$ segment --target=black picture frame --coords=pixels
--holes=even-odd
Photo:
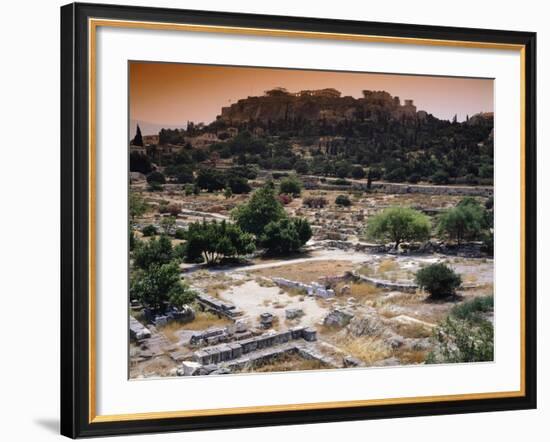
[[[72,3],[61,8],[61,433],[70,438],[141,433],[232,428],[448,414],[536,408],[536,142],[536,33],[524,32],[338,20],[140,7]],[[89,204],[90,200],[88,146],[89,133],[88,34],[88,18],[98,18],[168,23],[178,23],[263,29],[275,29],[324,33],[335,33],[520,45],[524,47],[525,115],[524,140],[524,239],[525,243],[524,264],[525,318],[524,367],[525,379],[524,396],[429,402],[268,412],[252,412],[244,414],[93,422],[90,418],[89,372],[90,314],[89,308],[90,248],[88,233],[90,223]]]

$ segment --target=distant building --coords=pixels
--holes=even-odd
[[[202,134],[195,137],[189,137],[185,139],[194,148],[205,147],[217,142],[221,141],[215,133],[209,133],[207,132]]]
[[[334,98],[338,98],[341,96],[341,92],[333,88],[324,88],[326,89],[312,90],[303,90],[296,93],[293,95],[300,97],[306,96],[319,97]]]

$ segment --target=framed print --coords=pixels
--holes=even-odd
[[[228,428],[536,408],[536,318],[535,33],[88,4],[72,4],[61,7],[61,310],[61,433],[69,437]]]

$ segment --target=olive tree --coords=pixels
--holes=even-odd
[[[457,288],[461,286],[462,281],[461,276],[456,273],[448,266],[442,263],[436,263],[423,268],[418,271],[415,279],[418,286],[422,289],[426,290],[430,295],[430,297],[436,299],[443,298],[454,295]]]
[[[421,241],[429,238],[431,229],[431,224],[428,216],[411,208],[393,207],[384,210],[378,214],[369,219],[366,232],[368,237],[375,240],[387,240],[392,241],[396,250],[403,241]]]
[[[177,262],[173,261],[165,264],[154,263],[146,269],[138,269],[132,276],[130,284],[130,294],[132,298],[138,299],[145,305],[156,311],[163,311],[167,303],[180,307],[184,304],[191,302],[196,295],[186,284],[182,284],[180,277],[180,270]]]
[[[439,219],[438,228],[438,233],[453,239],[460,245],[462,241],[470,239],[470,240],[477,239],[483,232],[485,221],[485,210],[481,205],[471,198],[465,198],[455,207],[446,211]]]

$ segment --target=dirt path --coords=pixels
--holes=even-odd
[[[349,261],[355,263],[360,263],[368,261],[374,256],[359,252],[352,252],[340,250],[320,250],[311,253],[313,256],[288,260],[283,260],[245,266],[235,268],[234,271],[242,272],[269,268],[303,263],[317,261]]]

